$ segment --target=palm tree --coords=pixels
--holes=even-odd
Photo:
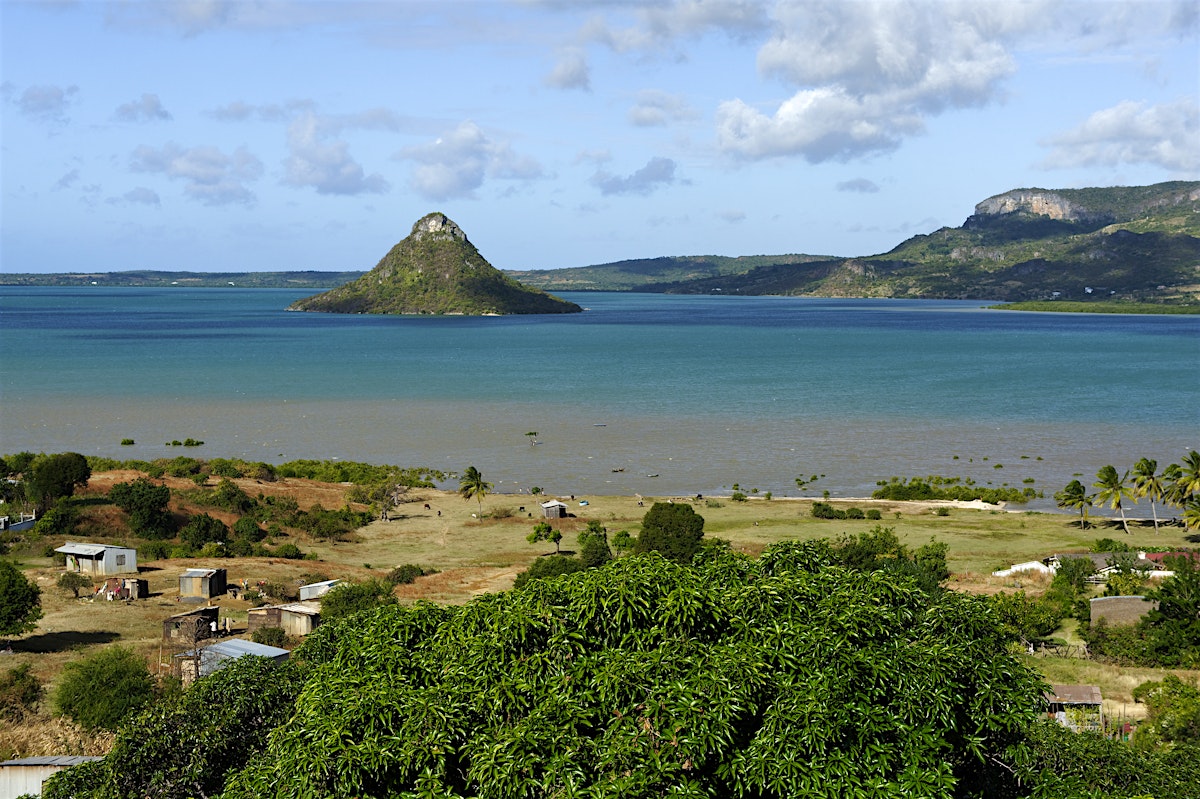
[[[1142,458],[1137,462],[1132,471],[1134,495],[1136,500],[1145,497],[1150,499],[1156,534],[1159,530],[1155,502],[1162,500],[1164,487],[1161,476],[1156,473],[1157,463],[1154,459]]]
[[[1192,450],[1183,460],[1178,483],[1179,492],[1183,495],[1184,500],[1193,495],[1200,494],[1200,451]]]
[[[478,501],[481,517],[482,515],[482,500],[493,487],[491,483],[486,482],[479,470],[470,465],[465,471],[460,479],[459,492],[462,497],[467,500],[474,498]]]
[[[1120,476],[1112,465],[1107,465],[1099,470],[1097,474],[1097,482],[1092,485],[1100,489],[1095,498],[1102,504],[1109,504],[1110,508],[1120,511],[1123,528],[1127,534],[1130,534],[1122,503],[1123,498],[1133,499],[1133,494],[1128,484],[1129,471]]]
[[[1092,505],[1092,497],[1087,495],[1085,487],[1077,480],[1072,480],[1064,489],[1054,495],[1058,506],[1064,508],[1079,509],[1081,516],[1080,522],[1082,530],[1088,527],[1087,508]]]

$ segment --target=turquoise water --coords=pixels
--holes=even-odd
[[[715,493],[733,484],[795,495],[794,476],[824,473],[814,488],[840,496],[862,495],[889,475],[950,474],[1057,490],[1077,472],[1089,476],[1107,462],[1124,468],[1145,455],[1166,463],[1200,446],[1200,325],[1198,317],[1043,314],[988,311],[977,302],[590,294],[563,294],[590,309],[582,315],[534,317],[380,317],[290,313],[281,310],[308,291],[237,289],[0,288],[3,381],[0,385],[0,452],[69,450],[127,458],[181,454],[162,443],[191,436],[207,443],[185,454],[278,460],[333,457],[455,470],[474,464],[503,491],[537,485],[557,493]],[[528,431],[538,431],[541,445],[529,446]]]

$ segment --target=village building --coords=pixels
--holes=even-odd
[[[303,601],[316,599],[326,594],[340,582],[337,578],[304,585],[299,588],[299,599]]]
[[[43,783],[56,773],[83,763],[100,760],[100,756],[60,755],[58,756],[38,756],[7,760],[0,763],[0,799],[15,799],[22,796],[40,796]]]
[[[163,622],[163,630],[162,637],[164,642],[175,643],[181,645],[193,645],[198,641],[207,639],[215,634],[219,620],[219,607],[204,607],[171,616]]]
[[[149,597],[148,580],[134,577],[109,577],[97,591],[97,597],[102,597],[108,600],[129,600],[144,599]]]
[[[179,577],[179,594],[181,599],[188,600],[208,599],[225,594],[227,589],[226,582],[226,570],[222,568],[209,569],[199,568],[192,568],[187,570]]]
[[[246,656],[264,657],[276,662],[286,661],[291,654],[288,650],[261,644],[238,638],[230,638],[204,647],[192,649],[173,656],[173,673],[182,680],[184,685],[188,685],[195,679],[207,676],[225,667],[238,658]]]
[[[541,503],[544,518],[566,518],[568,515],[568,505],[556,499]]]
[[[312,601],[299,602],[249,609],[248,614],[248,631],[252,633],[259,629],[270,628],[282,628],[287,635],[298,638],[308,635],[320,624],[320,603]]]
[[[1051,691],[1045,694],[1049,717],[1075,732],[1086,731],[1102,731],[1104,722],[1102,696],[1099,687],[1090,685],[1051,685]]]
[[[138,573],[136,549],[111,545],[68,542],[54,550],[66,555],[66,569],[88,575],[97,576],[106,576]]]

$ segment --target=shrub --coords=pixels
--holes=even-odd
[[[267,534],[253,518],[248,516],[243,516],[236,521],[233,527],[233,532],[235,537],[252,542],[258,542],[263,540]]]
[[[519,573],[514,581],[514,589],[519,589],[532,580],[545,579],[562,575],[583,571],[587,568],[581,560],[573,557],[561,555],[552,555],[538,558],[526,570]]]
[[[210,542],[225,543],[228,539],[228,529],[222,521],[206,514],[200,514],[192,517],[180,532],[180,540],[193,548],[200,548]]]
[[[304,553],[296,545],[289,542],[281,545],[271,552],[272,556],[295,560],[304,559]]]
[[[844,518],[849,519],[865,519],[865,514],[862,509],[855,507],[848,507],[844,513]]]
[[[881,520],[882,516],[881,511],[875,508],[866,510],[866,519],[871,520]]]
[[[335,586],[321,598],[321,614],[323,622],[355,615],[382,605],[396,604],[396,596],[392,593],[393,585],[386,580],[377,579],[358,583],[341,583]]]
[[[172,531],[172,519],[167,507],[171,496],[170,490],[167,486],[154,483],[148,478],[142,477],[127,483],[118,483],[109,491],[109,500],[129,516],[129,525],[132,532],[139,537],[150,539],[160,539],[169,537]]]
[[[144,660],[130,649],[118,646],[113,646],[98,650],[79,660],[65,664],[62,677],[54,693],[54,704],[58,713],[68,716],[85,728],[91,730],[102,729],[115,730],[149,702],[154,696],[154,681]]]
[[[139,556],[144,560],[157,560],[169,557],[171,549],[170,543],[165,541],[158,540],[146,542],[138,546]]]
[[[747,495],[739,491],[735,491],[730,495],[730,500],[734,502],[744,502],[748,501]]]
[[[291,640],[283,628],[277,627],[264,627],[256,630],[252,633],[251,638],[255,643],[282,648],[287,646]]]
[[[936,508],[934,512],[936,516],[941,517],[946,517],[950,516],[950,509],[945,506]]]
[[[90,589],[93,584],[92,580],[87,576],[78,572],[68,571],[61,574],[56,582],[57,586],[65,590],[72,592],[73,597],[78,598],[80,589],[85,588]]]
[[[389,582],[395,585],[406,584],[410,584],[414,582],[416,578],[423,576],[427,573],[421,567],[413,564],[404,564],[393,569],[389,572],[385,579]]]
[[[23,573],[13,564],[0,559],[0,636],[17,635],[33,629],[42,615],[40,599],[40,588],[34,583],[26,579]]]
[[[0,676],[0,718],[17,723],[28,715],[32,714],[43,693],[43,687],[31,670],[31,665],[27,663],[11,669]]]
[[[814,501],[811,508],[811,514],[814,518],[827,519],[843,519],[847,517],[844,512],[835,508],[829,503],[821,501]]]
[[[492,519],[506,519],[514,516],[514,512],[512,508],[507,506],[502,506],[493,509],[489,515]]]
[[[120,446],[130,446],[135,444],[135,440],[131,438],[123,438],[120,442]]]

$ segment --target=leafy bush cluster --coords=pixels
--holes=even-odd
[[[405,564],[392,569],[385,579],[393,585],[410,584],[418,578],[426,575],[438,573],[435,569],[426,569],[420,566],[413,564]]]
[[[1024,503],[1039,496],[1039,492],[1028,486],[1022,489],[1007,486],[995,487],[979,487],[970,479],[932,475],[924,478],[913,477],[906,480],[896,477],[878,483],[881,487],[872,493],[872,498],[900,501],[939,500],[974,501],[978,500],[993,504],[1006,503]]]
[[[843,509],[839,509],[827,502],[815,501],[811,509],[811,514],[814,518],[827,519],[857,519],[880,520],[883,514],[877,509],[869,509],[865,511],[854,506]]]

